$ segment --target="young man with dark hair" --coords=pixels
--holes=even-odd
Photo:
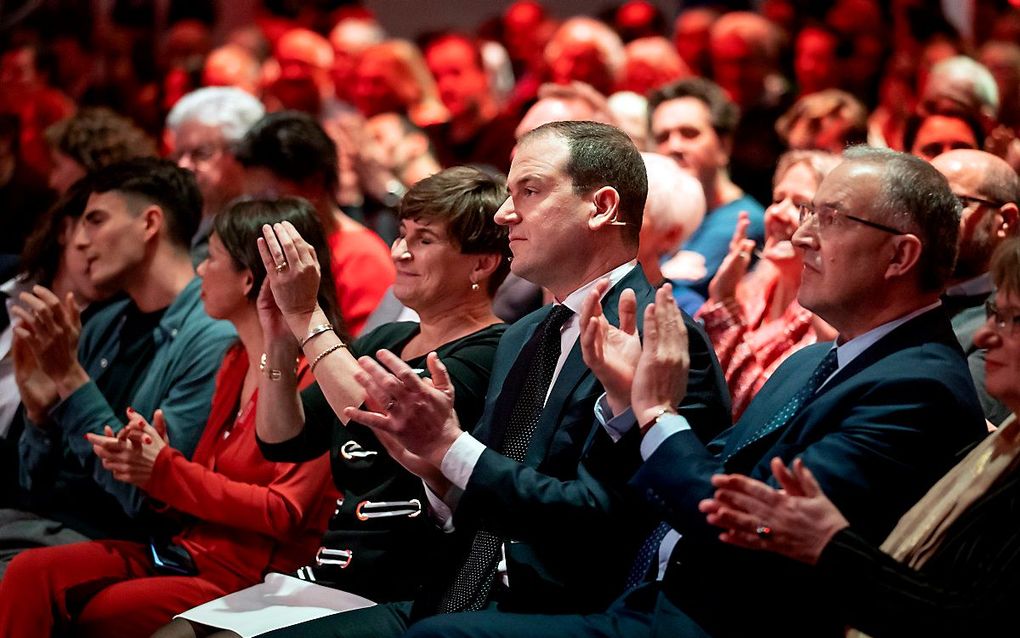
[[[236,151],[236,158],[245,169],[245,192],[250,195],[269,196],[287,195],[305,197],[315,207],[326,233],[331,253],[333,275],[337,290],[337,297],[346,326],[351,335],[359,335],[369,315],[376,307],[395,278],[395,270],[386,245],[377,235],[348,216],[339,207],[336,196],[338,187],[338,155],[335,143],[315,120],[306,114],[290,111],[283,111],[266,115],[252,127],[241,141]]]
[[[206,422],[215,379],[224,351],[237,337],[231,325],[208,318],[199,299],[201,286],[192,268],[188,248],[203,205],[193,175],[168,161],[148,158],[131,160],[104,168],[94,175],[86,208],[72,241],[87,255],[90,281],[100,289],[123,292],[128,298],[104,308],[82,330],[73,298],[61,299],[41,285],[22,295],[13,313],[20,323],[15,338],[36,362],[35,373],[17,378],[28,422],[20,440],[21,482],[28,495],[27,511],[0,510],[1,559],[4,565],[22,549],[33,546],[62,544],[95,538],[140,537],[160,533],[162,524],[148,518],[143,495],[136,487],[117,481],[98,461],[84,435],[89,432],[102,433],[107,426],[117,432],[132,409],[150,422],[156,410],[163,410],[168,436],[175,448],[190,456]]]

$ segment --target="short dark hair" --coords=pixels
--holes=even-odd
[[[135,158],[103,167],[93,174],[90,180],[90,193],[103,193],[114,191],[138,198],[159,206],[163,211],[168,239],[176,245],[187,249],[198,227],[203,205],[202,197],[193,173],[166,159],[148,158]]]
[[[308,114],[295,111],[281,111],[267,115],[254,124],[238,144],[235,154],[236,159],[245,167],[262,167],[282,178],[299,183],[316,179],[330,195],[335,196],[338,188],[338,153],[336,145],[318,122]]]
[[[941,291],[953,272],[958,250],[958,236],[962,208],[957,198],[952,192],[946,178],[928,162],[907,153],[860,145],[849,148],[844,153],[844,160],[872,164],[880,169],[880,192],[876,201],[871,204],[872,210],[880,220],[900,229],[915,229],[923,245],[919,265],[920,287],[925,291]]]
[[[253,286],[247,297],[253,301],[257,298],[266,276],[266,272],[258,248],[257,241],[262,235],[263,225],[289,221],[303,238],[314,248],[320,267],[320,278],[318,300],[320,306],[339,334],[344,335],[344,325],[337,302],[335,284],[332,274],[331,255],[325,234],[314,207],[305,199],[297,197],[283,197],[278,199],[250,199],[236,202],[215,217],[213,230],[234,262],[238,270],[247,269],[252,273]]]
[[[507,227],[496,224],[493,216],[508,196],[504,179],[473,167],[461,166],[447,169],[417,182],[404,196],[399,207],[399,219],[438,221],[444,223],[448,234],[463,254],[497,254],[501,257],[499,265],[488,281],[488,292],[491,297],[508,274],[510,253]]]
[[[976,141],[976,149],[980,150],[984,147],[985,133],[983,126],[974,116],[964,113],[954,113],[950,114],[942,113],[920,114],[916,113],[910,115],[904,124],[903,139],[903,150],[909,153],[912,149],[921,127],[926,120],[932,117],[941,117],[960,120],[966,124],[973,134]]]
[[[740,109],[727,95],[723,89],[716,83],[700,77],[689,77],[664,86],[651,92],[648,97],[649,130],[651,126],[651,119],[657,107],[668,101],[685,98],[694,98],[705,104],[708,110],[711,126],[721,138],[731,138],[740,122]]]
[[[548,123],[537,128],[522,137],[519,144],[523,144],[535,137],[546,135],[556,135],[568,143],[569,157],[565,170],[572,180],[574,193],[580,195],[587,194],[604,186],[612,186],[620,195],[618,220],[626,224],[625,236],[637,246],[648,188],[647,171],[639,151],[629,137],[620,129],[611,125],[588,121],[562,121]]]
[[[74,115],[59,121],[47,128],[44,135],[50,147],[71,158],[87,172],[92,172],[104,166],[135,157],[156,157],[156,147],[152,139],[131,120],[103,107],[83,108]]]

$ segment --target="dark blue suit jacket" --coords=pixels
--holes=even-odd
[[[767,382],[738,423],[704,447],[691,431],[668,437],[633,477],[632,484],[683,537],[671,558],[657,617],[664,623],[658,628],[668,634],[677,606],[714,636],[838,636],[840,630],[810,569],[768,553],[740,550],[717,542],[719,530],[708,525],[696,508],[699,501],[712,495],[710,479],[714,473],[740,473],[772,482],[769,461],[777,456],[787,463],[800,456],[829,496],[860,534],[878,544],[901,516],[955,461],[955,453],[985,434],[982,412],[960,347],[943,311],[933,310],[911,320],[891,332],[839,371],[784,427],[754,441],[757,431],[803,387],[831,344],[817,344],[792,355]]]
[[[586,451],[612,449],[614,445],[593,417],[594,404],[603,389],[583,362],[579,342],[573,347],[552,389],[522,464],[497,453],[513,400],[501,400],[502,393],[513,393],[520,380],[510,375],[515,362],[550,309],[546,306],[508,328],[498,347],[483,416],[472,435],[487,445],[458,504],[454,519],[458,532],[465,534],[464,550],[475,530],[482,528],[509,539],[506,548],[510,588],[500,608],[517,611],[561,613],[602,610],[622,589],[625,575],[645,529],[617,515],[621,486],[601,484],[581,461]],[[692,337],[692,374],[689,397],[681,408],[693,423],[716,427],[728,417],[729,403],[723,376],[706,335],[689,317],[685,316]],[[636,291],[639,321],[655,293],[638,266],[605,295],[602,308],[609,322],[618,324],[617,304],[621,292],[628,287]],[[640,463],[636,447],[623,445],[617,449],[630,460],[615,458],[623,466]],[[600,451],[595,457],[613,459],[612,453]],[[458,566],[464,556],[448,561]]]

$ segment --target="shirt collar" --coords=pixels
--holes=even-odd
[[[842,369],[854,359],[895,329],[914,318],[941,306],[941,301],[937,301],[931,304],[916,310],[906,315],[885,323],[851,339],[837,348],[837,357],[838,369]]]
[[[609,278],[610,284],[606,292],[611,289],[621,280],[632,271],[637,264],[636,260],[631,260],[596,278],[583,285],[571,293],[562,301],[562,305],[564,305],[574,312],[575,317],[579,316],[585,298],[593,287],[602,279]]]

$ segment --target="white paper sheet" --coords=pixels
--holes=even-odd
[[[233,631],[244,638],[248,638],[277,629],[341,612],[373,606],[374,602],[353,594],[319,585],[279,573],[272,573],[266,576],[264,582],[198,606],[177,616],[201,624]]]

